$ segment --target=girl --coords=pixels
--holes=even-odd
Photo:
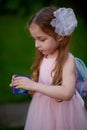
[[[77,73],[76,68],[75,59],[73,55],[69,53],[70,41],[71,35],[77,25],[77,21],[74,13],[72,9],[70,8],[61,8],[57,9],[54,7],[45,7],[34,15],[30,21],[28,27],[31,35],[34,39],[35,41],[36,53],[36,58],[35,62],[33,66],[33,70],[32,79],[29,79],[25,77],[16,77],[16,79],[13,75],[11,86],[16,86],[16,88],[22,88],[30,91],[34,93],[33,96],[29,109],[25,126],[24,130],[87,130],[87,113],[84,107],[84,103],[83,100],[77,91],[75,87],[76,85],[76,79]]]

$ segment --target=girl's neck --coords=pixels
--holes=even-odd
[[[58,57],[58,50],[56,50],[56,51],[50,54],[43,56],[46,58],[54,58]]]

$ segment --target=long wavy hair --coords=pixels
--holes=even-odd
[[[35,24],[39,26],[43,32],[49,35],[54,38],[55,38],[58,43],[58,57],[57,55],[55,66],[51,73],[52,78],[53,78],[52,84],[55,85],[60,85],[62,82],[62,76],[63,66],[67,58],[70,46],[70,40],[71,36],[60,36],[62,37],[61,40],[58,41],[57,38],[58,38],[58,34],[56,33],[55,32],[55,28],[50,25],[51,20],[54,18],[53,12],[58,8],[55,7],[46,7],[42,9],[34,15],[31,19],[28,24],[28,28],[29,28],[31,24]],[[38,82],[39,75],[40,65],[42,60],[44,56],[41,52],[36,49],[36,56],[35,61],[32,67],[32,79],[37,82]],[[54,74],[53,76],[52,74],[53,72]]]

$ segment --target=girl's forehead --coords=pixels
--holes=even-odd
[[[34,23],[33,23],[28,27],[32,29],[35,28],[36,28],[40,26]]]
[[[44,32],[43,32],[41,28],[40,29],[39,25],[35,24],[31,24],[29,28],[29,30],[32,36],[34,37],[47,36],[49,36]]]

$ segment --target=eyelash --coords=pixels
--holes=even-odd
[[[44,39],[39,40],[42,42],[43,42],[46,40]]]
[[[38,39],[39,41],[43,42],[47,39]],[[34,42],[36,39],[33,38]]]

